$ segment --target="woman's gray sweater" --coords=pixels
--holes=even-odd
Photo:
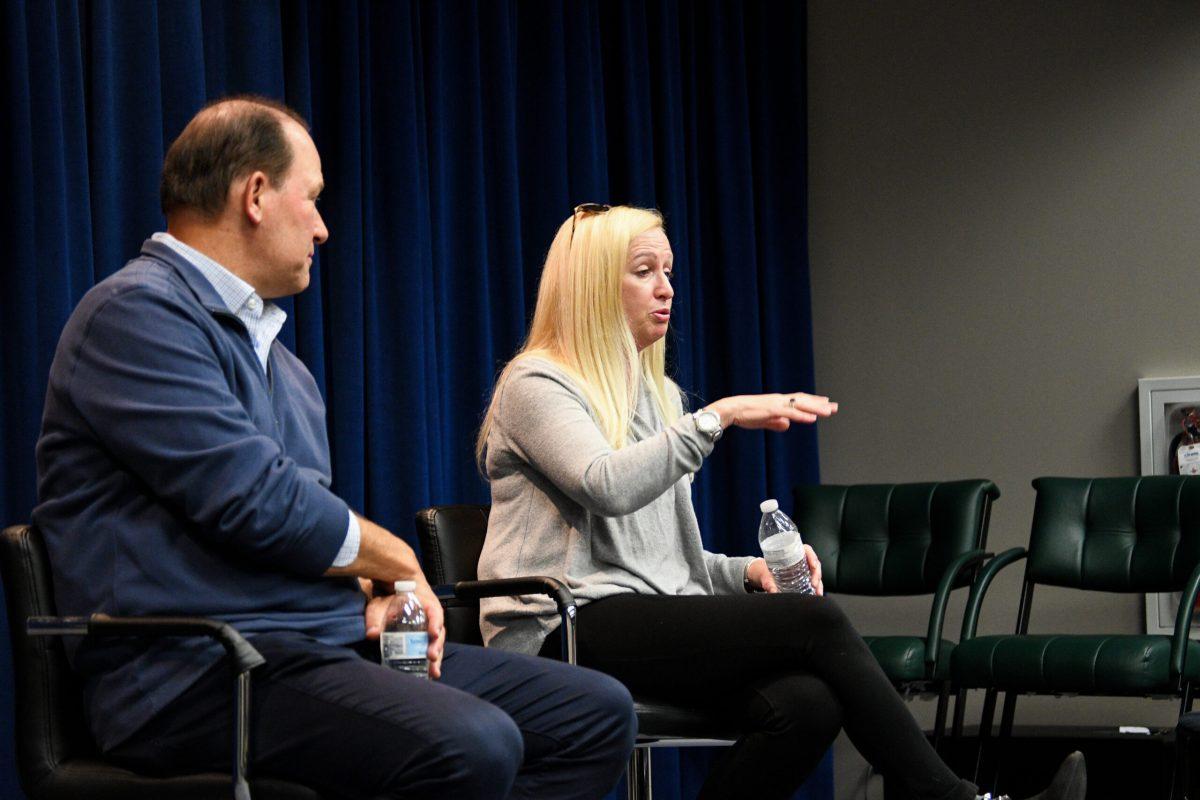
[[[581,604],[620,593],[684,595],[744,592],[744,572],[752,557],[733,558],[704,551],[691,497],[691,478],[714,447],[688,414],[665,428],[647,388],[640,391],[627,445],[615,451],[603,436],[581,390],[565,372],[546,359],[528,357],[516,362],[494,398],[494,418],[487,444],[486,469],[491,484],[492,504],[487,536],[478,569],[480,579],[535,575],[553,576],[567,584]],[[545,638],[559,623],[552,600],[539,596],[483,599],[480,625],[487,645],[536,654]]]

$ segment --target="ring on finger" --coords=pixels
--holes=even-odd
[[[788,400],[788,404],[789,408],[795,407],[794,406],[795,402],[795,398],[793,397],[789,397]]]

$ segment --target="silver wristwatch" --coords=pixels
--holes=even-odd
[[[714,443],[720,439],[723,434],[720,417],[717,413],[709,409],[705,408],[697,411],[692,414],[698,431],[708,436],[710,441]]]

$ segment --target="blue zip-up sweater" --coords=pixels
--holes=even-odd
[[[139,257],[86,293],[64,329],[52,364],[37,455],[39,501],[32,518],[46,539],[60,614],[203,615],[228,621],[245,634],[292,629],[336,645],[364,638],[363,596],[353,578],[324,578],[346,535],[347,505],[328,489],[331,479],[324,405],[310,372],[278,341],[272,346],[265,375],[244,325],[225,306],[213,287],[194,266],[163,244],[147,240]],[[221,650],[207,639],[169,639],[158,642],[69,641],[68,656],[85,683],[85,706],[101,749],[115,747],[187,688],[220,657]]]

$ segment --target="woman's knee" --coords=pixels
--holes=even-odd
[[[847,636],[859,637],[857,631],[848,617],[837,602],[830,598],[818,598],[812,600],[804,606],[800,613],[794,615],[790,621],[803,634],[835,638]]]
[[[796,731],[807,737],[832,742],[841,729],[843,721],[842,707],[831,687],[818,677],[807,673],[796,673],[775,677],[761,682],[754,687],[754,699],[750,706],[759,726],[779,732]]]

